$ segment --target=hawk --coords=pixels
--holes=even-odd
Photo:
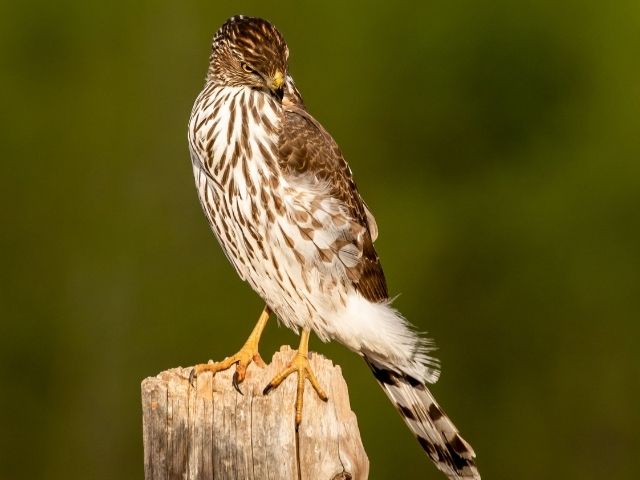
[[[258,352],[259,338],[272,312],[283,324],[300,334],[300,345],[289,366],[269,383],[264,390],[265,395],[293,372],[298,376],[295,428],[302,422],[302,398],[306,378],[323,401],[328,399],[308,363],[308,343],[311,330],[323,341],[336,340],[364,358],[377,380],[429,457],[451,479],[480,479],[473,450],[434,399],[426,385],[439,379],[439,364],[429,353],[435,348],[431,340],[420,337],[404,317],[391,306],[384,274],[374,245],[378,232],[376,221],[358,191],[350,169],[334,139],[307,111],[288,69],[289,50],[281,33],[265,19],[236,15],[226,21],[214,36],[205,86],[195,101],[189,123],[188,138],[196,187],[203,211],[226,256],[237,272],[262,298],[266,304],[253,331],[239,352],[217,363],[196,365],[192,372],[192,380],[203,371],[217,372],[235,366],[233,384],[238,390],[250,363],[264,364]]]

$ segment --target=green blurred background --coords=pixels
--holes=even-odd
[[[139,381],[166,368],[224,357],[242,344],[262,306],[257,296],[235,276],[211,234],[196,199],[186,141],[186,126],[192,103],[203,83],[212,34],[229,15],[242,13],[267,17],[282,30],[291,48],[291,70],[311,111],[340,143],[382,231],[377,244],[397,307],[422,330],[428,330],[440,346],[443,374],[433,391],[476,450],[484,479],[638,479],[640,371],[639,339],[640,290],[640,4],[636,1],[485,1],[348,3],[332,0],[303,6],[295,2],[139,1],[85,2],[60,0],[0,3],[0,176],[0,272],[0,479],[140,479],[143,475]],[[313,341],[311,346],[343,366],[371,465],[371,478],[440,478],[358,357],[341,347]],[[260,348],[267,359],[281,343],[296,344],[292,333],[272,323]]]

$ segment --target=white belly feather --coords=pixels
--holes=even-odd
[[[247,281],[265,300],[289,328],[309,326],[326,340],[331,336],[326,317],[338,304],[343,303],[347,292],[341,286],[339,271],[331,272],[317,264],[318,249],[328,246],[339,232],[325,234],[326,238],[316,238],[312,241],[300,235],[299,221],[292,221],[292,216],[309,210],[315,188],[322,188],[304,179],[286,179],[271,168],[278,163],[266,158],[263,152],[273,152],[277,146],[281,107],[275,102],[263,98],[262,113],[276,130],[270,130],[249,116],[250,158],[243,152],[232,167],[226,167],[225,162],[230,162],[242,134],[243,110],[239,104],[248,102],[251,95],[256,105],[263,93],[244,88],[215,88],[205,106],[197,102],[190,123],[189,133],[192,156],[195,179],[200,199],[210,223],[224,251],[242,279]],[[227,95],[227,101],[221,102],[215,116],[212,115],[216,102],[223,95]],[[326,209],[330,211],[340,207],[327,202]],[[329,295],[317,294],[326,291],[330,284]],[[225,178],[225,168],[231,168]]]

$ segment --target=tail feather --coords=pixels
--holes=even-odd
[[[472,448],[461,436],[453,423],[439,406],[423,382],[417,380],[410,376],[397,373],[386,368],[369,358],[365,358],[374,375],[410,429],[416,436],[418,441],[427,454],[439,469],[451,480],[480,480],[480,475],[475,463],[475,454]]]

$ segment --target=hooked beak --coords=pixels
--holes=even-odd
[[[284,74],[278,69],[268,83],[268,87],[278,98],[282,99],[283,95],[283,89],[285,81]]]

